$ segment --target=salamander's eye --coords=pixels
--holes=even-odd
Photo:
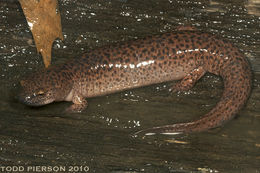
[[[44,95],[45,94],[43,90],[39,90],[37,94],[40,95]]]

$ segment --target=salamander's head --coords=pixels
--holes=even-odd
[[[51,103],[55,101],[59,101],[63,100],[67,93],[66,89],[68,86],[67,84],[61,83],[66,80],[63,80],[61,75],[52,70],[41,70],[41,71],[34,73],[26,78],[20,81],[20,90],[18,96],[18,100],[27,105],[32,106],[40,106],[45,105]]]

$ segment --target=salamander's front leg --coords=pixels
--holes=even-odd
[[[79,112],[78,113],[83,111],[88,105],[88,104],[87,100],[83,97],[79,95],[74,95],[72,99],[73,104],[65,110],[67,111],[65,112],[71,112],[75,113]]]
[[[199,79],[204,75],[206,71],[201,67],[199,67],[195,69],[188,74],[180,81],[175,84],[170,90],[170,91],[174,92],[181,91],[185,91],[190,90]]]

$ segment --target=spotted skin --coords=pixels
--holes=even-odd
[[[180,80],[172,89],[173,91],[188,90],[192,88],[196,82],[207,72],[209,72],[222,77],[224,82],[224,90],[221,99],[211,111],[197,120],[185,123],[156,127],[147,130],[139,131],[147,134],[160,133],[187,133],[203,131],[208,129],[217,127],[221,125],[234,117],[246,102],[249,96],[251,88],[251,71],[249,63],[242,53],[228,41],[219,38],[211,34],[190,30],[181,30],[174,32],[155,36],[151,36],[141,39],[107,46],[95,49],[88,52],[78,59],[75,59],[59,66],[55,66],[31,75],[21,82],[21,90],[19,98],[23,103],[33,106],[45,105],[54,101],[72,101],[73,105],[66,110],[68,111],[81,112],[87,105],[85,98],[100,96],[128,89],[140,87],[172,80]]]

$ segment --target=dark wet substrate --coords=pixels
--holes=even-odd
[[[26,168],[37,165],[48,166],[65,166],[67,170],[73,165],[85,168],[89,168],[89,172],[111,172],[115,173],[128,172],[236,172],[256,173],[260,171],[260,87],[259,35],[260,29],[259,6],[249,1],[210,2],[206,1],[168,1],[164,0],[156,1],[64,1],[59,1],[65,38],[64,42],[57,41],[54,45],[53,54],[53,63],[60,63],[65,61],[69,58],[78,57],[86,50],[103,45],[172,30],[177,26],[184,23],[190,23],[201,30],[218,34],[230,40],[244,52],[251,62],[254,72],[254,86],[251,97],[246,106],[235,119],[227,123],[224,127],[197,134],[177,136],[154,136],[134,138],[130,135],[139,130],[155,126],[187,121],[195,119],[209,111],[216,103],[220,97],[223,87],[221,80],[217,77],[207,74],[191,91],[184,93],[169,93],[168,90],[174,83],[167,83],[123,92],[103,97],[89,99],[89,108],[80,114],[64,114],[63,110],[70,105],[64,102],[33,109],[18,103],[15,99],[18,81],[24,74],[43,66],[41,59],[36,53],[35,47],[31,43],[31,36],[19,5],[16,1],[0,1],[0,84],[0,154],[0,166],[22,166]]]

